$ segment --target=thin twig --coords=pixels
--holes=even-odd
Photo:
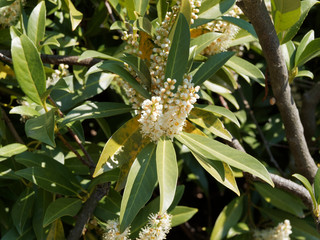
[[[277,169],[282,176],[284,175],[283,172],[277,162],[274,158],[272,153],[268,142],[265,138],[263,133],[255,117],[254,113],[251,108],[246,98],[245,97],[240,84],[238,82],[238,91],[242,100],[243,104],[244,104],[245,108],[250,115],[250,116],[257,128],[259,134],[262,140],[268,154],[270,158],[270,160]]]
[[[21,137],[20,137],[11,121],[3,109],[0,106],[1,114],[1,115],[3,119],[6,123],[10,131],[15,139],[18,143],[25,144]]]

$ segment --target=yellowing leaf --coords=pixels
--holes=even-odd
[[[140,35],[139,50],[143,53],[140,56],[141,59],[145,59],[150,60],[150,57],[152,53],[152,50],[154,46],[152,40],[151,41],[152,37],[150,35],[143,31],[140,31],[139,34]]]
[[[189,115],[188,119],[198,125],[208,130],[214,134],[220,137],[230,141],[232,140],[232,137],[230,133],[225,129],[223,124],[213,113],[206,111],[203,110],[199,108],[193,108]]]
[[[208,136],[206,134],[202,132],[202,131],[193,125],[192,123],[187,120],[186,121],[186,122],[183,129],[184,132],[195,134],[204,136]]]
[[[47,237],[46,240],[54,240],[65,239],[63,225],[61,219],[59,219],[52,223],[52,224]]]
[[[191,38],[195,38],[206,33],[210,32],[209,30],[202,28],[198,29],[192,29],[190,30],[190,34]]]
[[[0,62],[0,79],[4,79],[8,76],[12,76],[13,77],[15,76],[14,72],[9,66],[4,64],[5,63]]]
[[[131,119],[118,129],[107,142],[102,152],[94,173],[93,178],[105,172],[118,167],[121,167],[121,171],[120,176],[126,176],[129,170],[132,163],[140,151],[148,140],[144,140],[140,132],[140,124],[138,120],[140,116],[135,116],[137,117]]]

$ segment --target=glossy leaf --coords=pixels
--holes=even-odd
[[[299,174],[293,174],[292,176],[298,179],[303,184],[310,194],[312,200],[314,205],[314,208],[316,208],[317,204],[316,204],[317,202],[313,192],[313,189],[310,183],[307,178],[306,178],[303,176]]]
[[[208,130],[212,133],[220,137],[229,141],[231,141],[232,137],[230,133],[225,128],[222,122],[213,113],[206,111],[205,111],[200,108],[193,108],[191,112],[189,114],[188,119],[196,124],[201,127]]]
[[[181,2],[180,9],[180,13],[182,13],[185,17],[189,25],[191,24],[191,17],[192,19],[191,15],[192,11],[190,1],[188,0],[182,0]]]
[[[73,4],[71,0],[64,0],[64,1],[68,8],[71,22],[72,30],[74,31],[80,23],[82,20],[83,14],[76,9]]]
[[[317,204],[320,204],[320,171],[318,167],[318,169],[314,179],[314,193]]]
[[[184,206],[178,206],[174,208],[170,213],[172,216],[171,224],[173,228],[174,227],[177,226],[187,221],[193,217],[198,211],[198,209]]]
[[[167,11],[168,5],[168,4],[166,0],[159,0],[157,3],[157,10],[159,22],[160,24],[164,19]]]
[[[86,59],[91,58],[97,58],[106,60],[110,60],[122,62],[123,61],[119,59],[114,57],[97,51],[91,50],[87,50],[81,54],[78,60],[79,62]]]
[[[54,147],[55,147],[54,127],[55,123],[54,116],[54,110],[50,110],[50,111],[38,117],[37,117],[27,120],[25,127],[26,135],[31,138],[38,140]]]
[[[134,0],[135,11],[141,16],[144,16],[148,6],[149,2],[149,0]]]
[[[16,228],[20,235],[24,233],[23,232],[27,229],[25,229],[27,222],[31,216],[34,203],[35,192],[32,188],[28,187],[21,193],[21,194],[15,203],[12,208],[11,214],[13,222]]]
[[[312,72],[307,70],[301,70],[303,71],[299,71],[296,76],[297,77],[307,77],[311,79],[314,79],[314,76]]]
[[[204,158],[216,160],[217,159],[243,171],[245,171],[259,177],[265,181],[272,186],[274,185],[267,170],[258,160],[251,156],[243,152],[234,149],[226,145],[214,140],[207,137],[186,133],[182,133],[178,136],[175,137],[184,144],[190,149],[198,154]]]
[[[196,159],[203,168],[213,177],[220,183],[234,192],[239,196],[240,196],[240,192],[237,185],[233,172],[229,165],[225,163],[218,161],[210,159],[207,159],[193,152],[192,152]]]
[[[40,48],[40,41],[42,41],[44,37],[45,33],[46,12],[46,10],[45,1],[42,1],[38,3],[38,4],[33,10],[30,15],[28,22],[28,26],[27,31],[28,36],[33,42],[38,49]]]
[[[237,118],[234,113],[227,109],[223,107],[214,105],[206,105],[198,104],[194,106],[197,108],[201,108],[201,109],[212,113],[218,116],[220,115],[227,118],[228,119],[234,123],[239,127],[240,127],[240,124]]]
[[[133,109],[131,107],[121,103],[109,102],[88,102],[75,108],[68,113],[62,120],[61,125],[63,126],[70,122],[88,119],[100,118],[113,116],[129,112]]]
[[[291,40],[297,33],[305,19],[308,14],[309,11],[314,5],[319,3],[319,1],[315,0],[303,0],[305,1],[301,1],[301,14],[299,20],[291,27],[288,30],[284,32],[282,37],[280,40],[280,42],[281,44],[286,43],[286,42]]]
[[[56,240],[65,239],[64,232],[62,221],[59,219],[52,224],[47,237],[46,240]]]
[[[284,44],[280,46],[282,54],[285,60],[288,70],[288,71],[292,71],[294,67],[295,64],[296,48],[293,42],[291,41],[289,41]]]
[[[279,33],[285,30],[286,30],[292,26],[299,20],[301,12],[300,11],[300,0],[271,0],[272,8],[272,12],[275,29],[277,33]]]
[[[82,204],[81,205],[81,200],[76,198],[59,198],[51,203],[46,210],[43,222],[43,226],[45,227],[63,216],[74,216],[78,213],[81,208]]]
[[[254,183],[256,189],[264,199],[265,201],[282,210],[288,212],[301,218],[304,217],[303,208],[304,210],[304,205],[301,200],[288,193],[276,188],[273,188],[265,184],[261,183]]]
[[[303,52],[306,48],[309,43],[314,40],[314,32],[315,31],[311,30],[306,34],[305,34],[297,48],[295,56],[296,62],[297,62]]]
[[[128,82],[132,88],[133,88],[138,92],[145,98],[149,98],[150,96],[149,92],[141,86],[133,76],[126,70],[125,69],[123,64],[118,62],[112,61],[106,61],[104,62],[100,62],[90,68],[86,74],[87,75],[97,72],[102,71],[109,71],[119,75],[122,79]]]
[[[221,34],[214,32],[209,32],[204,34],[203,34],[191,40],[191,46],[196,46],[195,55],[197,55],[201,53],[205,48],[211,44],[212,44],[213,41],[221,36]]]
[[[158,142],[156,152],[156,159],[157,173],[160,190],[160,213],[164,213],[170,206],[174,198],[177,184],[178,176],[178,166],[176,157],[175,150],[172,143],[169,139],[162,137]]]
[[[192,25],[192,28],[202,25],[215,19],[221,16],[225,13],[229,11],[235,3],[237,1],[233,0],[206,0],[204,1],[203,1],[199,10],[198,19],[196,19]]]
[[[7,158],[21,153],[26,151],[28,149],[26,145],[18,143],[11,143],[13,144],[9,144],[0,148],[0,156],[3,157]]]
[[[156,149],[154,144],[150,143],[139,153],[131,168],[129,173],[128,178],[124,192],[120,210],[120,232],[124,231],[131,223],[137,214],[150,198],[151,198],[153,190],[157,181],[156,164]]]
[[[123,165],[124,163],[133,161],[136,157],[139,152],[145,145],[145,139],[144,141],[140,132],[140,124],[138,121],[139,116],[136,117],[131,119],[118,129],[106,143],[98,161],[93,177],[95,177],[105,172]],[[130,168],[131,164],[126,168]]]
[[[307,62],[314,58],[319,56],[320,54],[320,38],[315,38],[317,39],[312,40],[305,48],[299,57],[296,58],[295,66],[297,66],[299,67],[303,65]]]
[[[257,82],[262,85],[264,85],[265,79],[264,75],[261,71],[261,70],[251,63],[239,57],[235,56],[233,56],[226,64],[226,66],[230,67],[232,69],[236,72],[241,75],[250,77],[253,80]]]
[[[179,14],[172,42],[169,53],[165,71],[165,79],[169,78],[177,80],[176,85],[177,87],[181,84],[183,77],[186,71],[188,60],[190,41],[190,32],[188,22],[183,14]]]
[[[18,82],[21,88],[24,92],[31,100],[40,105],[42,105],[42,100],[41,98],[46,89],[46,78],[42,62],[41,61],[40,56],[35,46],[32,42],[26,35],[22,34],[21,37],[17,37],[12,40],[11,50],[14,69]]]
[[[16,106],[11,109],[9,113],[12,114],[18,114],[31,117],[38,116],[41,114],[36,110],[33,108],[29,106]]]
[[[210,57],[199,69],[195,74],[193,77],[193,83],[196,85],[200,85],[207,80],[221,68],[234,54],[234,52],[222,52]]]
[[[48,168],[44,167],[32,167],[24,169],[15,172],[17,175],[22,177],[30,181],[44,189],[51,192],[56,193],[67,195],[78,195],[77,191],[78,193],[79,188],[78,188],[72,184],[66,179],[61,177],[61,175],[59,174],[53,169]]]
[[[252,25],[248,22],[240,18],[238,18],[227,16],[222,16],[222,19],[231,23],[238,26],[243,29],[247,31],[249,33],[255,38],[257,39],[258,37]]]
[[[239,197],[232,200],[228,205],[227,204],[219,215],[215,223],[213,230],[211,234],[210,240],[221,240],[225,238],[230,228],[236,225],[240,219],[244,205],[243,207],[243,197]]]

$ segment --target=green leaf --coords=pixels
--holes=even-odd
[[[146,17],[138,17],[133,24],[135,30],[136,29],[142,31],[143,31],[149,35],[152,35],[152,24],[148,18]]]
[[[118,180],[119,174],[120,173],[119,168],[117,168],[112,170],[111,170],[102,174],[95,178],[91,181],[89,186],[88,189],[91,189],[98,184],[100,184],[104,183]]]
[[[32,227],[30,226],[21,234],[18,233],[15,227],[13,227],[7,232],[2,236],[1,240],[28,240],[33,239],[35,238],[34,234],[32,230]]]
[[[70,122],[81,120],[88,119],[100,118],[113,116],[129,112],[133,109],[131,107],[121,103],[109,102],[88,102],[75,108],[68,113],[62,120],[61,125],[63,126]]]
[[[183,76],[186,72],[188,60],[190,41],[190,32],[188,22],[183,14],[179,14],[174,34],[167,61],[165,73],[165,79],[169,78],[178,80],[177,81],[175,86],[179,86],[182,82]]]
[[[184,144],[190,149],[205,158],[210,159],[223,161],[231,166],[250,173],[260,178],[265,181],[272,186],[274,185],[268,172],[264,166],[258,160],[251,156],[243,152],[234,149],[226,145],[214,140],[207,137],[182,132],[179,136],[176,136],[177,139]]]
[[[260,71],[261,70],[251,63],[239,57],[235,56],[231,57],[233,58],[230,58],[226,65],[242,76],[247,76],[262,85],[264,85],[265,79],[264,74]]]
[[[9,113],[12,114],[18,114],[31,117],[38,116],[41,114],[36,110],[33,108],[29,106],[16,106],[11,109]]]
[[[0,156],[3,157],[7,158],[21,153],[27,151],[27,149],[28,149],[26,145],[18,143],[11,143],[13,144],[9,144],[0,148]],[[0,160],[1,162],[1,158]]]
[[[74,31],[80,23],[82,20],[83,14],[76,9],[73,4],[71,0],[64,0],[65,4],[66,4],[69,11],[70,18],[72,27],[72,31]]]
[[[109,192],[107,197],[105,197],[101,200],[100,201],[97,207],[94,212],[94,215],[103,221],[107,222],[107,220],[118,218],[119,218],[120,206],[122,197],[120,193],[116,191],[112,188],[110,188]]]
[[[79,62],[85,59],[90,58],[97,58],[106,60],[110,60],[122,62],[123,61],[119,59],[103,53],[98,52],[98,51],[91,50],[87,50],[81,54],[78,60],[78,62]]]
[[[310,194],[311,197],[314,205],[314,210],[317,206],[317,202],[313,192],[313,189],[309,181],[303,176],[299,174],[293,174],[292,176],[296,178],[303,183],[303,184]]]
[[[164,19],[168,8],[168,4],[166,0],[158,0],[157,4],[156,8],[157,6],[157,11],[159,22],[160,23],[162,23]]]
[[[56,240],[65,239],[63,224],[61,220],[62,219],[58,219],[52,224],[47,237],[46,240]]]
[[[314,76],[312,72],[307,70],[300,70],[302,71],[298,71],[297,75],[295,76],[296,78],[299,77],[307,77],[311,79],[314,79]]]
[[[33,42],[38,49],[40,49],[40,41],[42,41],[44,37],[45,33],[46,12],[46,10],[45,1],[42,1],[38,3],[38,4],[33,10],[30,15],[28,22],[27,32],[28,36]]]
[[[74,216],[78,213],[81,208],[82,204],[81,205],[81,200],[76,198],[59,198],[51,203],[46,210],[43,222],[43,227],[45,227],[63,216]]]
[[[201,127],[220,137],[229,141],[233,140],[232,139],[232,135],[225,128],[223,124],[218,117],[216,117],[213,113],[203,110],[200,108],[193,108],[191,112],[189,114],[188,119],[196,124]]]
[[[295,64],[296,48],[293,42],[291,41],[289,41],[284,44],[280,46],[283,57],[284,56],[287,68],[290,73],[293,69]]]
[[[17,175],[22,177],[30,181],[44,189],[51,192],[66,195],[78,195],[78,190],[81,190],[75,186],[66,179],[64,178],[53,169],[51,169],[45,166],[41,167],[32,167],[20,170],[15,172]]]
[[[310,30],[303,38],[300,42],[297,48],[295,56],[295,61],[296,59],[295,63],[299,61],[298,60],[303,52],[306,48],[309,43],[314,40],[314,31],[312,30]],[[296,67],[296,64],[295,65]]]
[[[137,214],[140,210],[147,202],[151,198],[153,190],[157,181],[156,164],[156,149],[154,144],[150,143],[139,153],[131,168],[129,173],[128,178],[124,192],[120,210],[120,232],[124,231],[131,223]]]
[[[229,22],[240,27],[241,28],[245,30],[249,33],[255,38],[257,39],[258,37],[252,25],[248,22],[240,18],[238,18],[227,16],[222,16],[221,18],[224,20]]]
[[[286,31],[284,32],[282,37],[280,41],[281,44],[286,43],[286,42],[291,40],[297,33],[306,17],[307,16],[309,11],[314,5],[319,3],[319,1],[315,0],[304,0],[306,1],[301,1],[301,14],[299,20],[291,27]]]
[[[201,108],[201,109],[212,113],[218,116],[220,116],[220,115],[227,118],[234,123],[239,127],[240,127],[240,124],[237,118],[234,113],[224,107],[212,105],[208,105],[198,104],[194,106],[197,108]]]
[[[25,125],[25,131],[27,136],[45,143],[53,147],[55,147],[54,127],[55,123],[54,114],[54,109],[53,109],[48,112],[40,116],[27,120],[26,124]]]
[[[199,69],[195,74],[193,77],[193,83],[196,85],[200,85],[208,79],[214,74],[231,58],[234,54],[234,52],[222,52],[210,57]]]
[[[175,150],[172,143],[169,139],[162,137],[158,142],[156,152],[157,173],[160,190],[160,213],[164,213],[170,206],[174,198],[176,190],[178,175],[178,166],[176,157]]]
[[[304,216],[303,209],[304,209],[304,205],[301,200],[288,193],[276,188],[273,188],[265,184],[261,183],[254,183],[256,189],[259,193],[264,199],[265,201],[282,210],[288,212],[301,218],[305,217]]]
[[[127,0],[123,2],[125,7],[127,11],[127,15],[129,18],[129,20],[134,20],[136,19],[135,10],[135,0]]]
[[[174,208],[170,213],[172,216],[171,224],[173,228],[174,227],[177,226],[185,222],[186,222],[194,216],[198,211],[198,209],[184,206],[178,206]]]
[[[112,61],[103,61],[105,62],[100,62],[90,68],[86,74],[87,75],[97,72],[102,71],[109,71],[119,75],[122,79],[128,82],[132,88],[133,88],[138,92],[144,97],[146,98],[150,98],[150,95],[148,91],[142,87],[132,75],[126,70],[125,69],[123,64],[118,62]]]
[[[227,204],[219,215],[215,223],[213,230],[211,234],[210,240],[221,240],[225,238],[223,237],[226,237],[229,230],[229,229],[237,224],[242,214],[243,207],[243,197],[239,197],[232,200],[228,205]]]
[[[97,176],[112,169],[119,167],[126,163],[130,163],[125,167],[130,169],[132,162],[136,157],[142,148],[146,145],[147,141],[143,139],[140,130],[140,124],[138,121],[139,116],[131,119],[119,128],[112,136],[105,145],[98,162],[94,173],[93,178]]]
[[[0,8],[10,5],[15,1],[13,0],[0,0]]]
[[[11,214],[13,222],[16,228],[20,235],[22,235],[26,229],[25,228],[28,221],[31,216],[34,203],[35,192],[32,188],[28,187],[21,193],[21,194],[13,206]]]
[[[191,40],[190,46],[196,46],[195,55],[197,55],[199,54],[208,46],[216,39],[220,37],[222,35],[219,33],[214,32],[210,32],[203,34]]]
[[[141,16],[144,16],[148,6],[149,2],[149,0],[134,0],[135,11]]]
[[[320,204],[320,170],[319,170],[320,168],[318,168],[317,172],[314,179],[314,191],[315,197],[317,204]]]
[[[35,206],[36,206],[34,210],[33,215],[32,223],[35,234],[38,240],[39,239],[46,239],[49,229],[49,227],[44,228],[42,225],[43,225],[43,221],[45,213],[46,210],[50,203],[52,202],[53,198],[52,194],[40,188],[37,191],[35,201]]]
[[[229,165],[226,164],[219,161],[214,160],[210,159],[207,159],[194,152],[192,152],[196,159],[203,168],[213,177],[219,182],[226,187],[233,191],[239,196],[240,196],[240,192],[237,185],[233,172]]]
[[[320,54],[320,38],[315,38],[317,39],[312,40],[305,48],[299,57],[296,57],[295,66],[297,66],[299,67],[303,65],[307,62],[314,58],[319,56]]]
[[[181,2],[180,9],[180,13],[182,13],[185,17],[188,23],[189,26],[191,23],[192,16],[191,18],[191,16],[192,12],[191,5],[189,0],[182,0]]]
[[[42,95],[46,90],[46,78],[42,62],[39,54],[34,44],[26,35],[23,34],[19,37],[17,37],[12,40],[11,50],[14,69],[18,82],[21,88],[24,92],[31,100],[40,105],[42,105]]]
[[[271,0],[272,8],[272,12],[274,24],[277,33],[279,33],[285,30],[286,30],[292,26],[299,20],[301,12],[300,9],[300,0]]]
[[[198,26],[202,25],[215,19],[221,16],[232,8],[236,1],[236,0],[207,0],[203,1],[199,10],[198,19],[195,20],[191,27],[194,28]]]

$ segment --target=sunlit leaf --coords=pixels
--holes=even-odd
[[[46,10],[45,2],[46,1],[42,1],[38,3],[38,4],[33,10],[30,15],[28,22],[28,27],[27,32],[28,36],[33,42],[38,49],[40,48],[40,41],[42,41],[44,37],[45,33]]]
[[[198,209],[184,206],[178,206],[174,208],[170,213],[172,216],[172,227],[174,227],[179,225],[187,221],[193,217],[198,211]]]
[[[26,151],[29,148],[23,144],[17,143],[13,143],[4,146],[0,148],[0,156],[3,157],[7,158],[12,156],[15,155],[19,154]],[[0,160],[1,162],[1,158]]]
[[[83,14],[76,9],[73,4],[71,0],[64,0],[64,1],[68,8],[71,22],[73,32],[75,30],[82,20]]]

